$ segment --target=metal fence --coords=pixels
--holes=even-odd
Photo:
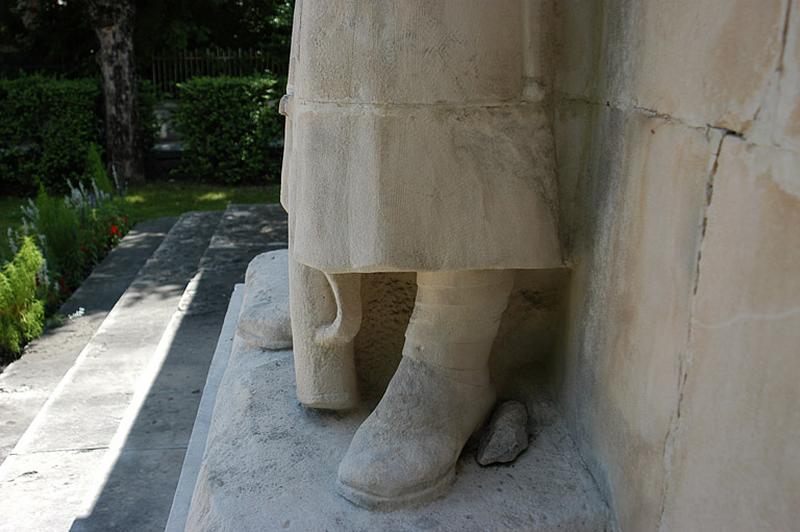
[[[153,55],[152,62],[151,79],[156,89],[164,93],[176,95],[177,91],[177,84],[194,77],[201,76],[240,76],[271,72],[279,75],[284,74],[287,67],[285,58],[277,59],[261,50],[240,48],[236,49],[211,48],[199,50],[170,52]]]

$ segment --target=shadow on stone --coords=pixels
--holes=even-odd
[[[98,531],[163,530],[167,520],[210,363],[217,341],[234,284],[242,281],[249,261],[260,252],[286,247],[286,215],[279,205],[230,206],[200,262],[199,270],[185,290],[178,310],[173,318],[171,342],[166,346],[162,337],[163,360],[154,377],[149,379],[146,371],[139,386],[149,387],[124,439],[115,450],[117,457],[110,469],[89,513],[75,520],[70,531]],[[154,279],[153,288],[159,289],[158,281]]]

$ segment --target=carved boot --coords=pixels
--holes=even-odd
[[[340,466],[337,487],[340,494],[355,504],[369,508],[389,509],[403,505],[426,502],[444,493],[454,479],[456,461],[470,435],[480,426],[495,402],[495,391],[490,379],[488,361],[492,344],[513,283],[513,271],[483,271],[418,273],[418,290],[414,311],[407,330],[402,360],[378,406],[358,429]]]
[[[289,266],[290,308],[297,396],[302,405],[313,408],[336,410],[344,410],[354,408],[358,402],[353,346],[353,340],[361,325],[360,274],[328,274],[289,259]]]

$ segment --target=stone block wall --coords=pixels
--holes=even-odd
[[[796,384],[800,369],[800,3],[796,0],[530,0],[529,12],[548,14],[528,27],[533,48],[527,69],[552,99],[561,205],[560,235],[572,272],[564,332],[554,362],[553,383],[582,454],[607,496],[621,530],[787,530],[795,528],[800,489],[800,388]]]
[[[562,294],[569,283],[569,272],[565,269],[517,270],[513,288],[492,349],[490,370],[500,398],[517,400],[530,403],[543,397],[541,388],[546,388],[544,362],[554,350],[563,316]],[[414,305],[417,290],[415,274],[408,272],[363,274],[362,279],[362,295],[363,319],[354,346],[356,357],[360,392],[365,399],[377,401],[383,393],[400,361],[406,330]]]

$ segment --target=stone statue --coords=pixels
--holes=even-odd
[[[289,213],[290,291],[297,394],[301,404],[317,409],[347,410],[359,402],[352,343],[361,323],[360,274],[372,272],[417,271],[418,291],[399,366],[378,406],[359,428],[339,468],[338,489],[343,496],[362,507],[385,508],[426,501],[444,492],[454,478],[455,463],[466,441],[490,411],[496,398],[488,369],[489,352],[518,269],[551,268],[562,266],[556,228],[556,201],[551,134],[538,87],[527,71],[523,0],[324,0],[297,0],[295,11],[289,82],[281,107],[287,122],[281,202]]]

